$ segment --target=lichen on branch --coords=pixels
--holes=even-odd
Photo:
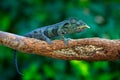
[[[0,31],[0,44],[22,52],[30,54],[32,53],[44,56],[48,56],[54,58],[66,60],[86,60],[91,61],[112,60],[120,60],[120,40],[113,40],[97,38],[93,38],[77,39],[73,39],[69,40],[69,45],[67,46],[65,46],[64,41],[60,40],[56,40],[52,41],[52,44],[47,44],[47,42],[39,40],[33,38],[29,38],[17,35],[10,33]]]

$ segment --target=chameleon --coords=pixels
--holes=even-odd
[[[77,20],[76,18],[71,18],[67,20],[64,20],[64,21],[51,25],[50,25],[43,27],[38,28],[24,35],[26,37],[33,38],[45,41],[49,44],[53,43],[52,42],[51,39],[55,37],[60,36],[61,39],[64,40],[64,43],[67,47],[69,39],[70,38],[65,38],[66,33],[67,34],[78,33],[83,31],[84,29],[89,28],[90,28],[88,25],[81,20]],[[16,69],[18,73],[19,74],[24,75],[19,71],[18,67],[17,62],[17,54],[15,49],[14,51],[14,61],[16,68]]]

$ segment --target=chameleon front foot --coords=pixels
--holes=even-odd
[[[53,42],[49,39],[48,39],[45,41],[49,44],[51,44]]]
[[[65,46],[68,46],[68,41],[71,39],[69,38],[64,38],[64,42]]]

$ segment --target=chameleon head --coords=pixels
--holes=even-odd
[[[80,32],[87,28],[90,28],[87,24],[80,20],[74,19],[76,18],[71,18],[70,21],[71,31],[72,33],[79,32]]]

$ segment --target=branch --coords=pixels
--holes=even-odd
[[[112,40],[96,38],[77,39],[71,39],[68,46],[65,46],[63,41],[61,40],[54,40],[50,46],[47,42],[31,38],[24,37],[9,33],[0,31],[0,44],[4,45],[11,48],[15,49],[19,51],[24,52],[29,54],[32,53],[36,54],[50,57],[59,59],[68,60],[86,60],[90,61],[103,60],[120,60],[120,40]]]

